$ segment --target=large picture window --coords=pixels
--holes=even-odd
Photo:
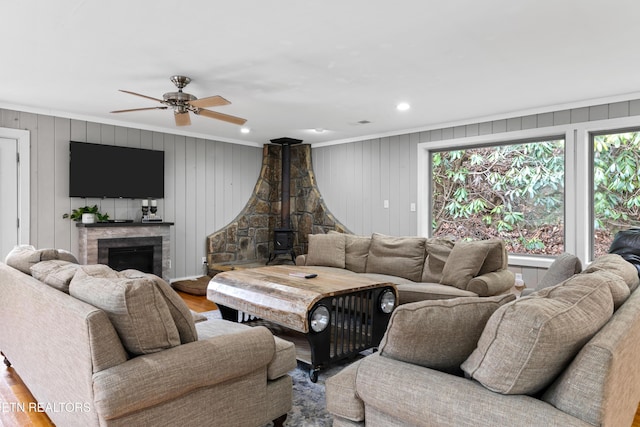
[[[554,255],[562,253],[565,249],[564,211],[565,203],[565,139],[560,137],[538,141],[513,142],[509,144],[430,152],[431,174],[431,236],[453,236],[458,239],[480,239],[499,238],[504,240],[510,253],[519,254]]]
[[[592,134],[593,152],[592,172],[593,180],[592,191],[593,203],[592,207],[593,223],[593,256],[599,256],[607,253],[615,234],[621,230],[640,225],[640,131],[599,134]]]

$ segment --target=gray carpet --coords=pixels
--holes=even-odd
[[[325,380],[339,372],[348,364],[353,361],[346,361],[319,372],[317,383],[311,382],[309,378],[309,368],[306,364],[299,362],[297,368],[289,373],[293,380],[293,406],[287,417],[284,425],[288,427],[332,427],[332,418],[326,410],[325,393]],[[220,314],[218,310],[201,313],[208,318],[221,318]],[[263,427],[274,426],[270,423]]]

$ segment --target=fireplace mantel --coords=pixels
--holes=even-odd
[[[78,250],[79,262],[82,264],[94,264],[99,263],[99,241],[114,239],[160,237],[162,242],[162,276],[165,280],[169,280],[171,267],[170,254],[170,227],[174,224],[171,222],[121,222],[116,223],[98,223],[86,224],[80,223],[76,224],[79,230],[79,246]]]

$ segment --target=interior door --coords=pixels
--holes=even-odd
[[[19,241],[19,231],[18,220],[19,216],[18,199],[18,144],[17,140],[13,139],[0,138],[0,247],[0,260],[3,260],[8,253]]]

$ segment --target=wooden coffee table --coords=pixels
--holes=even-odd
[[[391,313],[398,301],[395,284],[369,279],[356,274],[342,274],[317,268],[304,266],[277,265],[257,268],[224,272],[213,277],[208,285],[207,298],[217,304],[224,319],[235,321],[253,321],[257,318],[269,321],[303,335],[308,343],[310,357],[304,357],[305,351],[297,351],[298,359],[310,365],[310,379],[315,382],[320,369],[335,361],[350,357],[378,345],[386,329]],[[317,274],[314,278],[297,277],[291,274]]]

